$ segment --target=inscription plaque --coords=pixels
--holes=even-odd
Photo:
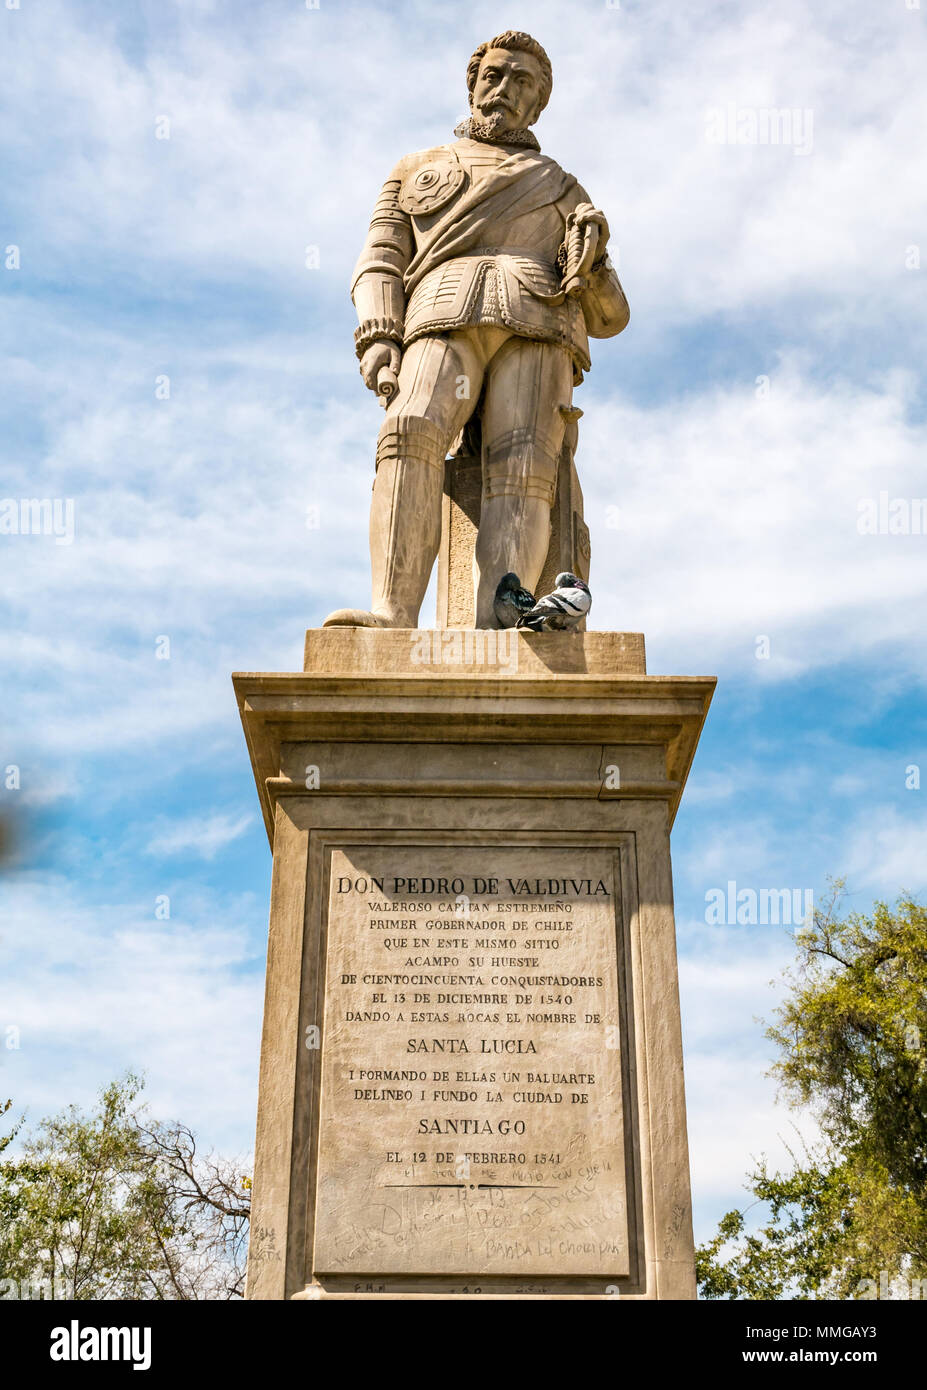
[[[622,1277],[630,1271],[623,1078],[624,943],[616,856],[607,848],[547,848],[516,845],[444,846],[345,846],[331,851],[322,1050],[314,1262],[319,1274],[413,1274]]]

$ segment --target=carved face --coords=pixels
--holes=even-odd
[[[531,53],[496,48],[489,50],[482,59],[472,95],[472,106],[479,119],[500,133],[526,127],[536,120],[542,87],[542,74],[540,66]]]

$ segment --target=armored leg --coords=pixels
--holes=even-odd
[[[492,601],[500,578],[510,570],[518,574],[523,584],[533,591],[543,568],[550,540],[550,513],[555,494],[558,464],[565,423],[561,408],[571,405],[573,366],[568,353],[557,346],[512,336],[489,362],[483,416],[483,489],[480,521],[474,558],[475,611],[477,628],[496,627]]]
[[[370,518],[370,545],[372,568],[372,611],[391,627],[417,627],[418,616],[440,540],[441,510],[445,454],[452,434],[428,419],[401,413],[384,423],[377,445],[377,468]]]
[[[469,418],[482,389],[483,359],[470,333],[418,339],[404,351],[399,376],[399,391],[387,410],[377,443],[377,466],[370,517],[370,543],[372,574],[372,611],[342,610],[328,618],[326,625],[359,625],[415,628],[439,546],[445,460],[450,443]]]

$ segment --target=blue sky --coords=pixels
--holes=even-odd
[[[0,1029],[19,1028],[20,1049],[0,1048],[0,1088],[35,1118],[71,1100],[84,1102],[125,1067],[145,1068],[153,1109],[183,1119],[224,1150],[248,1153],[253,1132],[270,861],[229,678],[231,670],[298,670],[304,629],[368,593],[367,505],[378,410],[356,375],[348,281],[380,183],[400,154],[447,139],[465,110],[464,67],[475,44],[504,27],[529,27],[553,58],[554,95],[536,130],[544,149],[577,176],[606,214],[633,316],[627,332],[595,347],[577,456],[593,543],[593,627],[645,632],[651,672],[717,674],[720,683],[673,838],[696,1232],[738,1201],[751,1155],[782,1156],[793,1116],[776,1102],[762,1026],[781,992],[769,986],[793,953],[789,932],[773,926],[709,926],[704,895],[715,886],[825,890],[828,876],[846,875],[854,906],[926,887],[924,791],[906,787],[906,767],[927,768],[924,534],[860,534],[865,499],[924,498],[927,223],[922,147],[927,107],[924,11],[899,0],[759,3],[533,3],[520,7],[320,2],[71,4],[24,0],[0,13],[0,71],[7,155],[0,214],[2,294],[2,496],[74,499],[74,542],[2,533],[4,714],[0,768],[19,767],[20,787],[0,790],[14,842],[4,877],[0,956]],[[711,111],[797,112],[793,144],[718,143],[708,137]]]

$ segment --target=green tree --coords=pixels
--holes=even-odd
[[[14,1125],[10,1132],[5,1135],[0,1134],[0,1153],[2,1153],[13,1141],[22,1123],[22,1119]],[[12,1107],[13,1103],[11,1099],[8,1099],[0,1105],[0,1118],[6,1116]]]
[[[199,1156],[193,1134],[184,1126],[150,1122],[137,1102],[142,1082],[130,1075],[103,1090],[96,1112],[84,1115],[75,1106],[41,1123],[16,1156],[0,1158],[0,1295],[84,1299],[183,1299],[241,1297],[251,1184],[235,1165],[211,1155]]]
[[[885,1290],[927,1292],[927,908],[903,894],[893,909],[879,901],[870,915],[837,913],[845,889],[838,881],[828,904],[797,938],[798,959],[786,977],[791,991],[767,1034],[780,1051],[773,1069],[791,1105],[807,1108],[817,1121],[822,1139],[794,1161],[790,1172],[770,1174],[762,1161],[747,1179],[754,1201],[767,1207],[766,1221],[755,1231],[748,1230],[747,1211],[727,1212],[714,1237],[696,1252],[701,1296],[746,1299],[872,1297]]]

